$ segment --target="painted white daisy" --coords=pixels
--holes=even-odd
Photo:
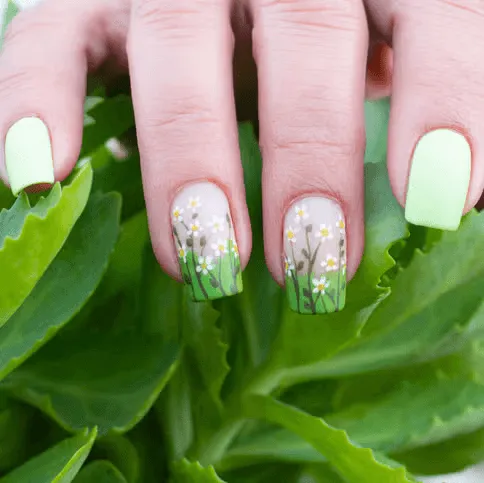
[[[235,240],[233,238],[231,243],[232,247],[231,250],[234,255],[235,258],[238,258],[239,256],[239,249],[237,244]]]
[[[228,249],[227,246],[227,240],[218,239],[220,240],[216,241],[218,242],[211,245],[216,257],[221,257],[226,254]]]
[[[332,229],[331,227],[324,224],[321,224],[315,235],[317,238],[321,238],[321,242],[333,238],[333,234]]]
[[[190,197],[189,199],[187,208],[192,210],[193,211],[194,211],[201,206],[200,199],[200,197]]]
[[[286,230],[286,234],[287,240],[291,243],[295,244],[297,240],[296,237],[296,230],[295,230],[291,227],[290,227]]]
[[[212,264],[212,259],[214,259],[210,256],[205,256],[207,257],[199,257],[198,262],[198,266],[196,267],[196,271],[205,275],[207,275],[214,267]]]
[[[332,255],[328,254],[326,258],[326,260],[321,261],[321,265],[327,272],[332,271],[337,271],[339,267],[338,264],[338,260],[334,257]]]
[[[187,232],[188,236],[193,235],[193,237],[197,237],[199,236],[201,231],[203,231],[203,228],[198,221],[192,221],[189,225],[189,229]]]
[[[181,207],[176,206],[173,211],[172,216],[173,214],[173,222],[176,223],[183,221],[183,217],[182,214],[184,213],[184,209],[180,208]]]
[[[330,283],[322,274],[320,278],[321,279],[314,278],[312,281],[314,287],[313,289],[313,293],[320,293],[324,295],[326,291],[330,284]]]
[[[341,233],[345,233],[345,223],[344,219],[340,216],[337,222],[336,221],[336,226],[340,231]]]
[[[300,223],[303,220],[308,218],[309,216],[306,205],[296,205],[295,208],[296,215],[295,219],[296,223]]]
[[[178,250],[179,257],[182,258],[185,263],[186,263],[187,259],[187,255],[186,246],[184,243]]]
[[[286,256],[284,263],[285,267],[284,268],[287,275],[290,276],[292,272],[295,268],[294,263],[287,257]]]
[[[208,223],[208,225],[211,229],[213,234],[214,233],[221,232],[224,230],[225,223],[224,225],[224,219],[220,217],[216,216],[212,216],[212,221]]]

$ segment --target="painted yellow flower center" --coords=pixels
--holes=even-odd
[[[337,224],[338,228],[343,229],[345,228],[345,222],[343,220],[339,220]]]
[[[238,246],[236,245],[233,246],[233,251],[234,253],[238,253],[239,252],[238,250]]]
[[[223,245],[219,245],[218,247],[219,251],[223,252],[225,248],[225,246]]]
[[[290,241],[291,240],[295,238],[295,233],[292,231],[288,231],[287,233],[287,237]]]
[[[322,228],[320,231],[320,235],[325,238],[329,236],[329,229],[327,228]]]
[[[204,263],[201,263],[201,268],[204,270],[206,270],[208,266],[206,262],[202,262]]]
[[[288,271],[289,269],[289,264],[286,260],[285,265],[285,270]]]
[[[328,259],[327,262],[328,267],[331,267],[332,268],[336,266],[336,260],[334,259]]]
[[[303,217],[304,215],[304,210],[300,209],[297,211],[297,215],[300,217]]]
[[[318,291],[323,292],[321,291],[325,290],[326,286],[323,282],[320,282],[317,286]]]
[[[198,204],[196,200],[192,200],[190,203],[190,206],[193,207],[197,207],[197,203]]]
[[[180,257],[184,257],[185,255],[185,251],[182,247],[180,250],[179,248],[179,253]]]
[[[177,218],[181,215],[180,214],[179,210],[175,210],[173,214],[175,218]]]
[[[199,230],[199,226],[197,225],[193,225],[192,224],[191,229],[193,232],[197,232]]]

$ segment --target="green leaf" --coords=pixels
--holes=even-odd
[[[24,361],[55,335],[80,309],[85,302],[92,294],[105,271],[119,231],[119,221],[120,201],[118,196],[112,194],[92,197],[81,217],[71,233],[63,248],[23,304],[5,325],[0,328],[0,380]]]
[[[192,411],[189,407],[193,401],[195,417],[199,419],[198,438],[203,439],[203,426],[217,426],[220,422],[220,414],[222,410],[221,388],[230,369],[226,357],[228,347],[222,337],[222,333],[217,324],[220,315],[210,304],[193,302],[182,286],[163,273],[150,250],[146,255],[143,274],[142,299],[143,314],[142,318],[143,330],[147,333],[161,333],[165,340],[177,340],[180,336],[185,349],[181,367],[175,374],[165,395],[161,417],[166,427],[174,430],[167,430],[171,437],[172,450],[176,452],[176,456],[182,456],[192,435],[191,430]],[[190,393],[197,394],[192,401]]]
[[[301,471],[299,467],[295,465],[279,464],[273,464],[257,465],[251,464],[250,466],[226,473],[221,473],[221,478],[226,481],[232,483],[274,483],[278,482],[289,483],[314,483],[309,481],[300,480],[299,476]],[[336,480],[334,483],[339,483]]]
[[[177,364],[179,351],[176,344],[162,344],[159,337],[131,333],[113,334],[100,334],[83,331],[78,334],[72,333],[67,337],[57,338],[3,381],[3,387],[19,398],[41,409],[68,430],[74,431],[83,427],[97,425],[102,436],[110,431],[116,433],[125,432],[138,423],[151,407],[171,376]]]
[[[327,465],[323,464],[313,464],[305,467],[300,474],[298,483],[344,483],[342,479]]]
[[[143,255],[149,240],[148,224],[146,212],[142,211],[124,222],[121,226],[121,232],[112,256],[106,273],[96,293],[96,302],[104,301],[120,292],[133,292],[139,288],[142,278]]]
[[[405,465],[415,473],[423,475],[438,475],[452,473],[461,471],[470,466],[480,463],[484,460],[484,428],[471,433],[462,435],[439,443],[423,447],[416,448],[402,453],[395,453],[394,458]]]
[[[13,19],[18,13],[20,9],[16,5],[12,0],[7,0],[6,4],[6,8],[4,12],[0,11],[0,13],[3,13],[3,20],[1,17],[2,22],[0,22],[0,51],[3,46],[4,36],[7,28],[10,23]]]
[[[310,415],[290,406],[285,405],[270,398],[262,396],[250,396],[244,402],[244,410],[246,417],[265,420],[284,427],[310,443],[316,449],[323,454],[341,477],[349,483],[374,483],[378,481],[393,483],[407,483],[416,481],[401,467],[387,460],[378,462],[374,453],[369,448],[361,448],[350,441],[346,433],[342,430],[338,430],[330,426],[323,420]]]
[[[223,483],[223,480],[218,477],[213,467],[212,466],[206,467],[201,466],[198,462],[191,462],[185,459],[173,464],[172,469],[172,483]]]
[[[92,459],[99,460],[106,460],[111,462],[122,474],[125,479],[130,483],[139,481],[141,471],[140,466],[141,464],[138,452],[131,440],[126,435],[112,434],[97,440],[91,454]]]
[[[74,483],[128,483],[122,474],[113,464],[108,461],[96,461],[91,463],[81,470],[81,472],[75,477]]]
[[[365,163],[381,163],[386,164],[387,149],[388,129],[390,110],[390,103],[388,98],[376,101],[369,101],[365,102],[365,120],[367,136],[366,141]]]
[[[30,460],[4,477],[0,479],[0,483],[71,483],[87,457],[96,438],[97,431],[94,429],[90,431],[85,430],[77,436],[65,440],[38,456]]]
[[[20,464],[26,459],[28,451],[28,444],[30,435],[28,430],[33,421],[33,410],[27,406],[19,404],[14,401],[1,397],[0,400],[0,471],[5,472]]]
[[[136,449],[139,459],[139,475],[137,479],[132,481],[128,481],[128,483],[158,483],[165,481],[164,477],[168,472],[167,452],[162,440],[165,436],[162,432],[154,429],[158,429],[158,425],[153,412],[150,412],[128,435],[130,440]]]
[[[120,193],[123,198],[122,220],[125,220],[135,215],[145,208],[145,204],[142,184],[139,153],[135,153],[124,160],[114,160],[113,155],[108,152],[107,155],[110,159],[109,163],[95,170],[95,174],[93,184],[93,192],[99,190],[103,192],[115,191]],[[107,151],[106,147],[102,149]]]
[[[353,307],[360,308],[370,303],[378,297],[388,293],[388,289],[378,288],[382,275],[394,266],[395,262],[388,252],[391,246],[408,235],[407,225],[404,216],[403,210],[396,200],[391,190],[386,163],[366,165],[365,173],[365,249],[360,266],[354,278],[348,285],[347,302],[346,311]]]
[[[2,269],[0,276],[0,284],[2,288],[0,295],[0,327],[6,323],[30,293],[39,279],[58,253],[86,205],[92,181],[92,170],[87,164],[76,173],[71,183],[63,188],[57,183],[46,198],[42,198],[35,206],[31,208],[26,194],[22,193],[11,209],[0,212],[0,265]]]
[[[337,414],[326,416],[326,420],[334,426],[345,429],[351,439],[362,445],[378,450],[388,452],[400,451],[441,441],[456,435],[473,431],[484,426],[484,385],[462,378],[449,378],[441,376],[419,378],[401,383],[395,390],[375,401],[354,406]]]
[[[484,213],[478,214],[473,213],[466,217],[458,232],[446,232],[429,253],[416,252],[409,266],[400,272],[391,287],[392,294],[375,309],[356,344],[351,344],[320,368],[322,375],[333,377],[419,363],[459,350],[468,339],[466,328],[472,328],[472,333],[483,327],[482,309],[483,305],[482,280],[484,273],[484,260],[479,246],[484,242]]]
[[[83,140],[80,158],[90,155],[98,148],[105,144],[109,139],[118,137],[134,126],[134,114],[131,98],[122,94],[117,97],[106,99],[102,102],[93,103],[93,106],[87,111],[88,121],[87,125],[84,130]]]
[[[298,464],[313,463],[323,463],[327,461],[323,455],[308,442],[291,432],[285,429],[273,426],[263,431],[258,431],[254,434],[250,433],[235,443],[225,454],[222,460],[216,464],[217,471],[223,471],[232,470],[257,463],[275,461],[273,462]]]

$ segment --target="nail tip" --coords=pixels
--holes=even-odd
[[[53,184],[55,181],[51,142],[48,129],[44,122],[39,118],[35,117],[27,117],[19,120],[12,125],[6,134],[5,143],[5,162],[8,178],[12,193],[16,196],[23,190],[29,187],[41,184]]]
[[[458,230],[460,226],[462,217],[460,217],[456,220],[439,220],[435,219],[423,218],[419,216],[415,216],[411,213],[407,213],[407,210],[405,213],[405,218],[407,222],[413,225],[434,229],[453,232]]]

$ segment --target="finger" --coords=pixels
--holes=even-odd
[[[114,0],[109,0],[100,8],[95,0],[83,2],[64,2],[52,0],[19,14],[13,21],[6,34],[3,50],[0,57],[0,138],[6,142],[0,151],[0,175],[16,194],[28,187],[41,184],[50,184],[67,176],[76,162],[79,154],[82,137],[84,101],[88,68],[95,69],[108,57],[109,36],[115,34],[105,28],[105,16],[123,11],[122,4]],[[115,31],[123,31],[123,22],[118,22]]]
[[[363,213],[364,97],[368,37],[364,11],[360,1],[331,0],[322,3],[309,0],[270,2],[254,1],[254,33],[256,60],[259,72],[260,130],[263,154],[264,230],[267,263],[276,280],[282,285],[284,278],[291,307],[302,313],[330,312],[344,307],[346,267],[347,257],[349,278],[356,270],[362,253],[364,240]]]
[[[388,158],[390,177],[396,197],[405,208],[407,220],[415,224],[455,231],[459,225],[462,214],[475,205],[484,188],[484,126],[481,119],[484,108],[484,97],[481,92],[484,79],[484,67],[476,60],[484,55],[484,10],[482,2],[467,0],[459,3],[430,0],[412,10],[410,2],[394,3],[393,19],[394,75]],[[455,33],[451,36],[446,35],[450,31]]]
[[[195,299],[200,300],[234,294],[241,290],[239,247],[242,267],[247,263],[250,250],[250,230],[239,155],[232,83],[232,34],[230,28],[229,2],[200,0],[169,0],[161,1],[135,0],[133,9],[128,49],[145,195],[154,250],[161,265],[169,274],[190,284]]]

